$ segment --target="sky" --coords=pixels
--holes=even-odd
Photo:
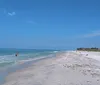
[[[74,49],[78,47],[100,47],[100,0],[0,0],[0,48],[22,48],[41,49]]]

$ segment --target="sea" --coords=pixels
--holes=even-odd
[[[18,64],[20,62],[25,62],[33,60],[37,60],[42,58],[49,57],[56,53],[57,52],[59,51],[57,50],[51,50],[37,49],[12,49],[4,48],[0,48],[0,69],[3,68],[4,68]],[[16,56],[16,53],[18,53],[18,56]]]
[[[19,68],[19,70],[23,68],[25,68],[29,66],[34,62],[36,62],[43,59],[48,58],[55,57],[55,55],[58,51],[59,53],[59,50],[49,50],[45,49],[47,50],[43,49],[14,49],[10,48],[12,49],[8,48],[0,48],[0,85],[2,85],[5,81],[6,76],[13,72],[17,71]],[[16,55],[17,52],[17,57]]]

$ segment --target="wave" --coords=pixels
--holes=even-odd
[[[52,51],[55,53],[60,52],[58,51]]]
[[[5,62],[0,62],[0,67],[5,67],[13,65],[15,62],[13,61],[3,61]]]
[[[15,56],[15,54],[10,55],[6,55],[0,56],[0,67],[5,67],[10,65],[19,64],[17,63],[22,63],[26,62],[40,59],[44,58],[49,57],[53,54],[54,54],[59,51],[45,51],[43,52],[29,53],[23,53],[22,55],[22,53],[18,55],[18,57]]]

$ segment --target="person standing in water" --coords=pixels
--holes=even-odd
[[[18,56],[18,52],[14,55],[17,57]]]

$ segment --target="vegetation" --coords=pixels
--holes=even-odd
[[[93,47],[95,48],[77,48],[77,50],[82,51],[100,51],[100,48]]]

